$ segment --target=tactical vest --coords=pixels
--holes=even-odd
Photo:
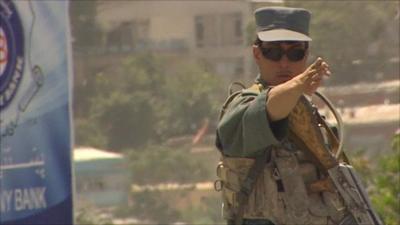
[[[340,196],[335,192],[311,192],[307,185],[324,177],[319,170],[304,153],[293,144],[286,139],[278,146],[274,146],[268,150],[270,155],[270,159],[263,168],[258,175],[249,195],[241,216],[247,219],[267,219],[277,225],[310,224],[310,225],[337,224],[343,219],[346,213],[346,209]],[[239,202],[238,194],[243,186],[251,166],[255,163],[255,159],[250,158],[228,157],[222,155],[221,160],[218,165],[217,170],[217,175],[219,179],[223,202],[223,218],[230,220],[234,220],[239,207]],[[226,101],[221,111],[221,117],[229,104],[239,93],[234,93]],[[255,85],[248,89],[256,94],[260,92],[261,86]]]

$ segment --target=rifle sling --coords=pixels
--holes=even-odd
[[[262,172],[265,166],[271,159],[271,154],[272,146],[268,146],[264,151],[263,154],[255,158],[255,161],[249,170],[245,179],[241,185],[240,191],[236,193],[237,197],[238,207],[236,212],[234,216],[235,225],[242,225],[243,220],[243,216],[245,207],[248,203],[249,196],[253,190],[256,182],[259,176]]]

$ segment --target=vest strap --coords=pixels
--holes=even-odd
[[[243,221],[243,217],[244,211],[245,208],[248,203],[249,196],[252,191],[254,188],[257,179],[263,170],[266,165],[271,161],[271,156],[272,146],[268,146],[264,151],[262,155],[258,156],[255,160],[255,161],[249,170],[245,179],[241,185],[240,191],[237,193],[237,197],[238,207],[235,213],[234,212],[234,217],[235,225],[242,225]]]

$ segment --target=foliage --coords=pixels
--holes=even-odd
[[[386,224],[391,225],[399,224],[398,223],[400,220],[400,134],[397,134],[394,138],[392,144],[392,148],[393,152],[389,155],[383,156],[379,163],[379,167],[375,173],[376,177],[373,181],[374,187],[372,191],[372,201],[377,210],[384,220]]]
[[[369,1],[367,4],[359,1],[288,1],[284,4],[294,7],[302,7],[308,9],[312,12],[311,27],[311,34],[313,41],[311,44],[311,52],[323,57],[329,62],[332,71],[335,76],[332,76],[329,82],[337,84],[353,83],[368,80],[376,80],[377,74],[382,73],[389,75],[393,80],[397,77],[399,69],[398,63],[390,63],[390,59],[394,57],[399,57],[399,22],[398,15],[399,1]]]
[[[220,93],[225,94],[225,88],[217,77],[195,63],[182,59],[180,63],[148,52],[113,61],[112,66],[105,68],[89,68],[83,72],[84,78],[78,77],[75,81],[75,128],[77,145],[88,145],[120,151],[126,150],[130,161],[130,170],[134,172],[133,179],[137,184],[154,184],[162,182],[187,183],[213,179],[207,164],[193,157],[185,146],[177,148],[162,146],[162,142],[172,137],[193,134],[205,118],[214,119],[218,114],[218,108],[223,99]],[[389,59],[398,56],[399,49],[398,30],[398,21],[394,19],[399,3],[391,1],[372,1],[367,4],[356,1],[285,1],[285,5],[306,8],[312,11],[311,32],[313,39],[311,51],[327,59],[334,75],[329,81],[332,84],[348,83],[367,80],[374,80],[379,72],[398,74],[399,65],[387,64]],[[383,156],[377,168],[372,167],[370,162],[360,154],[351,159],[353,163],[367,184],[373,204],[387,224],[396,224],[400,219],[399,165],[400,161],[400,139],[398,134],[394,140],[392,155]],[[170,207],[166,202],[161,192],[142,192],[131,195],[134,205],[123,213],[142,219],[152,219],[157,222],[163,223],[181,220],[191,223],[201,223],[216,224],[220,218],[220,205],[216,198],[205,198],[202,206],[193,205],[182,211]],[[101,45],[100,31],[95,20],[95,9],[96,1],[71,1],[71,19],[75,50],[82,50],[88,47],[96,48]],[[99,224],[87,209],[76,213],[78,224]],[[254,23],[248,23],[246,40],[249,46],[253,41],[255,28]],[[390,29],[396,27],[394,33],[390,33]]]
[[[144,220],[150,220],[158,223],[165,224],[176,222],[180,217],[180,213],[175,209],[171,207],[163,200],[161,192],[155,191],[150,192],[146,191],[144,192],[136,193],[132,194],[132,198],[134,205],[129,208],[131,215],[139,219]]]
[[[213,179],[215,171],[208,168],[208,164],[203,160],[196,157],[188,151],[190,146],[176,148],[156,145],[152,145],[139,150],[126,150],[130,163],[129,170],[133,171],[133,180],[135,184],[144,185],[156,185],[162,183],[173,183],[186,184],[199,182]],[[118,216],[132,216],[139,219],[163,224],[180,221],[191,224],[214,224],[221,223],[221,197],[209,196],[202,197],[200,202],[189,202],[187,208],[173,204],[178,200],[185,199],[189,199],[188,195],[191,193],[192,189],[185,189],[176,191],[161,191],[157,190],[132,192],[131,195],[132,204],[129,208],[119,210]]]
[[[167,69],[168,61],[164,58],[147,53],[133,57],[129,57],[123,60],[109,71],[96,74],[93,83],[87,93],[88,97],[83,96],[87,105],[87,118],[82,118],[85,113],[80,113],[76,125],[81,131],[77,132],[77,143],[81,145],[90,144],[103,145],[102,147],[119,151],[130,148],[140,148],[152,143],[160,143],[168,138],[194,133],[205,118],[216,117],[220,100],[210,93],[215,93],[220,90],[218,77],[204,71],[195,63],[178,65],[178,70]],[[85,89],[78,84],[77,90]],[[100,141],[94,144],[95,140]]]
[[[100,28],[98,26],[96,22],[96,8],[97,0],[92,0],[88,1],[71,1],[70,9],[70,13],[71,23],[73,24],[72,28],[72,32],[74,39],[74,46],[78,48],[85,48],[89,47],[94,46],[99,43],[99,34],[101,34]]]
[[[93,206],[92,206],[86,205],[88,206],[82,207],[74,213],[75,215],[75,224],[78,225],[113,225],[111,219],[108,219],[100,218],[98,214],[96,214],[94,209]]]
[[[75,142],[78,143],[84,143],[84,145],[91,146],[96,148],[100,148],[107,145],[106,144],[107,139],[103,134],[99,128],[98,130],[97,124],[94,123],[89,119],[76,118],[75,120],[74,118],[75,128],[75,138],[76,136]]]
[[[345,153],[349,156],[349,160],[351,164],[355,169],[362,180],[364,182],[366,186],[372,186],[372,182],[371,177],[372,173],[374,173],[374,167],[373,163],[371,163],[370,159],[368,159],[365,153],[365,149],[356,149]]]
[[[352,155],[351,160],[352,165],[360,175],[362,179],[366,184],[367,190],[371,199],[372,204],[378,213],[387,225],[396,225],[400,219],[400,135],[398,134],[393,138],[392,145],[392,152],[388,154],[376,159],[378,163],[373,163],[363,155],[362,150],[358,151]]]
[[[193,204],[186,208],[182,213],[182,220],[191,224],[221,224],[223,223],[222,219],[221,210],[221,199],[218,195],[218,197],[206,197],[202,198],[201,203],[202,204],[193,205]]]
[[[172,136],[190,133],[194,133],[198,127],[205,118],[216,118],[220,105],[221,99],[217,97],[222,88],[220,84],[220,80],[214,75],[203,71],[197,64],[185,64],[175,73],[168,76],[165,85],[164,93],[166,98],[167,110],[164,120],[164,126],[160,127],[164,133],[168,133]]]
[[[190,202],[187,207],[177,207],[174,203],[178,197],[179,194],[189,194],[190,190],[186,191],[167,193],[159,191],[148,191],[132,193],[132,199],[134,203],[132,206],[124,209],[119,209],[119,215],[124,216],[128,215],[146,221],[151,221],[155,223],[167,224],[179,221],[185,224],[221,224],[223,223],[221,215],[221,201],[220,197],[208,195],[208,197],[202,197],[200,202]]]
[[[178,149],[159,146],[150,146],[140,151],[128,151],[128,155],[130,163],[130,170],[134,171],[133,178],[136,184],[156,184],[166,182],[189,183],[210,180],[212,176],[204,163],[199,161],[195,158],[193,156],[188,149],[182,148]]]

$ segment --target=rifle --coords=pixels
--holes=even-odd
[[[333,113],[338,123],[339,133],[337,136],[318,112],[317,108],[304,96],[301,96],[295,107],[289,115],[289,138],[309,156],[321,171],[325,173],[326,177],[313,183],[308,186],[309,192],[315,192],[328,191],[333,192],[337,191],[343,200],[344,204],[358,225],[384,225],[373,208],[361,180],[349,162],[344,152],[342,151],[344,134],[343,123],[340,116],[331,103],[325,96],[318,92],[315,94],[324,101]],[[329,142],[329,147],[325,144],[327,138]]]

